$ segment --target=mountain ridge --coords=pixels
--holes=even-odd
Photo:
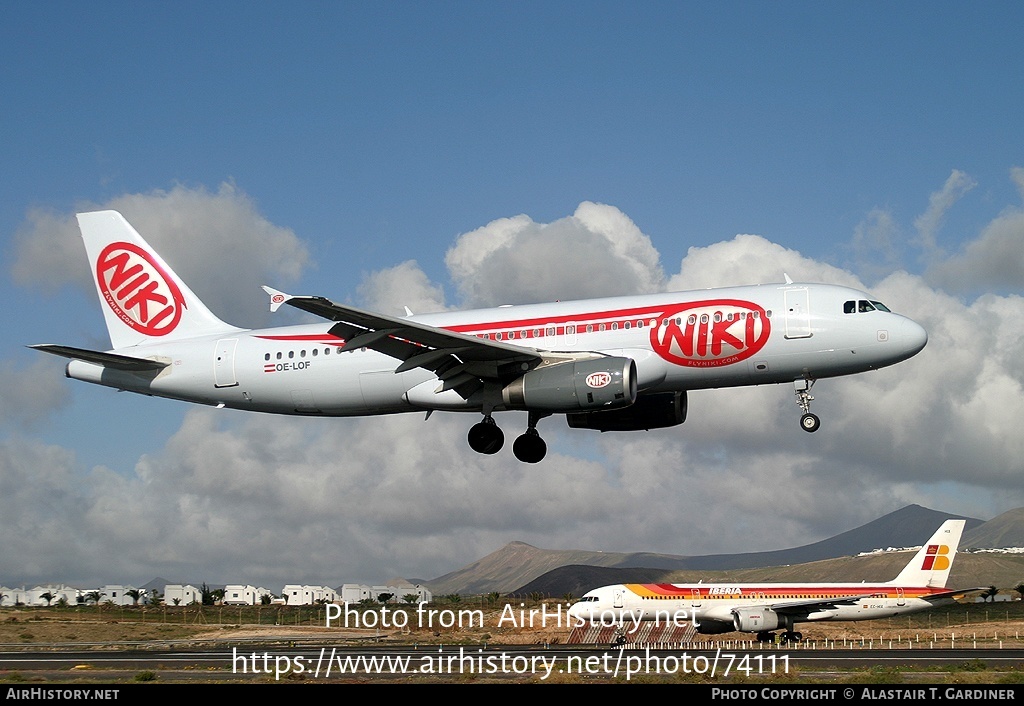
[[[1020,542],[1001,546],[1024,546],[1024,508],[1009,511],[989,521],[933,510],[912,504],[863,525],[824,540],[788,549],[745,553],[690,556],[640,552],[604,552],[589,550],[558,550],[542,549],[521,541],[514,541],[466,566],[432,580],[420,581],[435,594],[527,593],[533,582],[549,572],[565,573],[564,567],[572,566],[579,576],[591,575],[598,582],[594,569],[632,569],[630,581],[646,581],[644,575],[662,575],[667,571],[725,571],[794,565],[839,558],[891,547],[919,546],[928,539],[937,527],[946,519],[965,519],[966,525],[960,548],[991,548],[991,537]],[[558,585],[584,586],[584,581],[563,579]],[[551,596],[571,591],[541,591]]]

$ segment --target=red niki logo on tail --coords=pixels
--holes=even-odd
[[[948,545],[928,545],[922,568],[924,570],[931,570],[944,571],[950,567],[950,561],[948,557],[949,549]]]
[[[664,325],[651,328],[650,339],[653,350],[665,360],[678,365],[692,367],[719,367],[742,361],[754,355],[766,344],[771,332],[771,322],[763,308],[748,301],[727,299],[694,302],[675,310],[668,310],[662,314]]]
[[[115,242],[104,248],[96,261],[96,278],[104,301],[126,325],[143,334],[158,337],[171,333],[178,324],[185,306],[183,295],[174,282],[152,258],[148,253],[131,243]]]

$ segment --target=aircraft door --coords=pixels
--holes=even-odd
[[[809,293],[807,288],[785,290],[785,310],[786,328],[785,339],[807,338],[811,336],[809,305]]]
[[[623,600],[624,591],[619,589],[615,589],[613,596],[613,608],[623,608],[624,603]]]
[[[222,339],[217,342],[215,352],[215,377],[214,386],[219,389],[238,385],[235,373],[235,355],[238,339]]]
[[[904,589],[901,587],[897,587],[896,592],[897,590],[897,606],[905,606],[906,602]]]

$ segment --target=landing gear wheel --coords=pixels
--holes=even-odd
[[[756,636],[758,643],[768,643],[773,642],[775,637],[774,633],[768,632],[759,632]]]
[[[517,437],[513,445],[513,452],[517,459],[526,463],[536,463],[542,460],[546,454],[547,449],[546,444],[535,429],[528,429],[525,433]]]
[[[479,422],[470,429],[468,436],[468,443],[473,450],[482,454],[495,454],[502,448],[504,441],[504,434],[490,417],[485,417],[483,421]]]
[[[808,432],[815,432],[820,426],[820,421],[818,417],[811,413],[805,413],[800,420],[800,424],[802,429]]]

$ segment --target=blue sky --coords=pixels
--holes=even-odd
[[[0,583],[175,580],[255,583],[381,581],[394,576],[438,577],[516,539],[544,547],[700,553],[782,548],[817,541],[910,503],[986,518],[1020,505],[1021,444],[1007,419],[1020,418],[1024,174],[1019,3],[664,3],[466,2],[134,3],[0,3],[0,236],[3,248],[0,449],[0,533]],[[650,435],[597,437],[545,421],[554,454],[536,469],[473,454],[463,443],[469,417],[326,420],[261,419],[124,395],[64,380],[61,365],[23,347],[40,341],[103,347],[105,334],[73,220],[76,210],[118,208],[155,242],[215,312],[242,327],[286,322],[268,314],[261,283],[389,310],[432,309],[779,280],[783,275],[858,284],[929,327],[929,349],[896,369],[815,387],[824,428],[813,436],[798,431],[792,393],[787,387],[694,394],[687,424]],[[249,459],[245,467],[191,456],[208,444]],[[252,441],[277,434],[279,446],[250,458]],[[606,523],[617,513],[644,518],[626,529]],[[510,233],[512,246],[493,253],[485,244]],[[303,538],[303,552],[276,537]],[[550,261],[568,247],[575,261]]]

